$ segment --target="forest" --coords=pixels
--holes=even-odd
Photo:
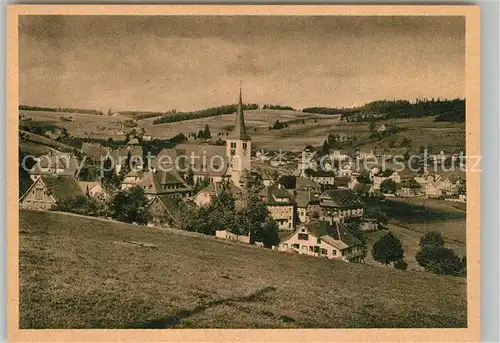
[[[229,114],[236,112],[237,108],[237,104],[233,104],[231,105],[227,105],[216,107],[204,109],[192,112],[172,112],[162,117],[158,118],[153,121],[153,124],[162,124],[188,120],[212,117]],[[243,110],[254,110],[259,108],[259,104],[243,104]]]

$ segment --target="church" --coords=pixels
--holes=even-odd
[[[173,148],[167,149],[162,149],[156,158],[152,167],[155,172],[159,171],[163,173],[176,174],[183,174],[192,173],[196,183],[205,180],[211,183],[217,183],[226,181],[230,181],[240,189],[252,182],[252,177],[250,173],[251,165],[251,139],[246,129],[244,117],[241,89],[240,88],[239,97],[233,130],[227,137],[225,146],[219,146],[204,144],[179,144]]]

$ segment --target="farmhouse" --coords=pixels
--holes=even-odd
[[[141,187],[146,195],[151,198],[162,195],[177,195],[183,198],[191,196],[193,191],[192,187],[187,184],[177,172],[176,170],[166,171],[156,171],[152,170],[142,174],[142,178],[138,181],[137,186]]]
[[[421,186],[418,182],[413,179],[408,179],[410,180],[405,180],[400,183],[397,188],[395,193],[397,196],[404,197],[412,197],[421,195]]]
[[[260,193],[263,201],[264,201],[271,216],[278,224],[280,230],[293,230],[295,226],[295,205],[293,201],[293,197],[281,184],[277,183],[270,186],[263,188]]]
[[[188,207],[181,197],[177,195],[155,195],[157,196],[150,197],[151,201],[148,205],[147,211],[148,211],[150,218],[147,225],[150,226],[167,226],[179,223],[181,219],[183,214],[187,211],[187,207]]]
[[[399,173],[395,171],[389,170],[391,169],[387,169],[379,172],[373,176],[373,185],[374,189],[380,189],[380,185],[386,180],[391,180],[395,182],[396,183],[400,183],[401,181],[401,177]]]
[[[347,189],[335,189],[324,191],[318,198],[322,209],[326,212],[327,216],[334,221],[343,221],[352,218],[362,218],[364,211],[364,202],[353,190]]]
[[[63,198],[70,198],[78,196],[85,196],[75,178],[71,176],[44,176],[37,177],[35,181],[21,197],[19,201],[21,209],[44,210],[48,210],[53,209]]]
[[[308,178],[317,183],[321,185],[334,185],[335,181],[335,174],[333,170],[320,170],[306,169],[304,175]]]
[[[278,182],[288,190],[311,190],[317,192],[321,191],[321,186],[317,183],[310,179],[302,177],[291,175],[283,175],[278,178]]]
[[[45,155],[38,157],[36,163],[29,172],[30,178],[35,181],[42,176],[56,176],[58,175],[63,176],[67,176],[76,177],[78,169],[78,163],[75,156],[73,154],[61,153],[53,154]]]
[[[83,193],[88,196],[97,198],[101,197],[105,197],[105,194],[104,189],[101,183],[97,181],[78,181],[78,184]]]
[[[198,207],[210,205],[215,197],[216,197],[223,191],[228,191],[234,198],[238,198],[242,194],[242,190],[230,182],[225,183],[221,182],[214,182],[209,185],[203,189],[199,191],[195,198],[195,202]]]
[[[281,241],[278,247],[278,251],[293,252],[307,255],[341,260],[347,262],[363,262],[364,248],[361,242],[348,233],[343,225],[339,223],[330,223],[326,221],[316,221],[305,224],[301,224],[295,232]]]
[[[105,147],[98,143],[91,143],[83,142],[82,145],[81,149],[84,155],[88,158],[94,162],[100,162],[103,158],[107,157],[111,149],[107,147]]]
[[[377,132],[381,133],[386,131],[387,129],[387,128],[385,124],[383,124],[378,128]]]
[[[321,215],[321,209],[319,205],[319,201],[312,190],[295,190],[294,193],[294,201],[296,205],[296,209],[299,221],[303,223],[307,223],[313,219],[318,219]]]

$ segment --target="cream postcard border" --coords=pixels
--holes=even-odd
[[[418,5],[412,6],[366,5],[245,5],[9,5],[7,9],[7,116],[6,121],[7,149],[7,322],[8,340],[14,342],[100,342],[104,341],[129,342],[286,342],[457,342],[480,342],[480,173],[467,171],[467,271],[468,327],[460,329],[247,329],[184,329],[150,330],[19,330],[19,248],[18,165],[17,160],[19,75],[18,64],[18,16],[23,15],[300,15],[311,15],[430,16],[466,16],[466,22],[466,149],[468,156],[480,156],[480,19],[478,6],[430,6]]]

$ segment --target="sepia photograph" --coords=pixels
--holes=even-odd
[[[389,14],[316,11],[265,13],[265,6],[254,6],[262,12],[144,12],[128,12],[30,13],[27,5],[14,16],[15,43],[16,102],[11,104],[9,135],[11,160],[18,159],[10,181],[18,192],[9,196],[11,231],[15,251],[16,325],[17,330],[124,329],[473,329],[479,328],[479,85],[470,74],[479,71],[467,58],[479,56],[479,22],[469,22],[467,6],[411,14],[411,9]],[[434,330],[434,341],[447,339]]]

